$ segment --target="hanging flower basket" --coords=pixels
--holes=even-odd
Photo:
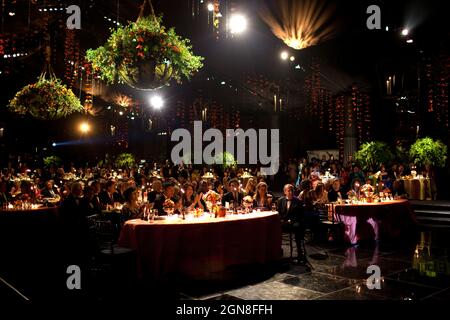
[[[75,112],[80,112],[84,110],[78,98],[74,94],[71,89],[69,89],[57,79],[52,73],[48,79],[45,76],[44,72],[39,78],[37,82],[26,86],[16,94],[14,98],[10,102],[8,106],[10,110],[22,115],[29,115],[37,119],[44,120],[56,120],[67,116]]]
[[[123,82],[134,88],[145,90],[156,89],[168,84],[170,80],[174,79],[179,82],[184,78],[188,79],[202,67],[202,57],[194,55],[189,40],[179,37],[173,28],[166,30],[162,23],[162,18],[151,15],[147,17],[140,17],[137,21],[115,30],[104,45],[96,49],[88,49],[87,54],[87,60],[91,62],[94,68],[104,80],[111,84]]]

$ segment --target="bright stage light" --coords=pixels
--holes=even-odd
[[[230,26],[230,32],[233,34],[237,34],[241,33],[245,31],[247,27],[247,22],[246,18],[243,15],[237,14],[233,15],[232,15],[229,22]]]
[[[156,109],[161,109],[164,103],[163,99],[160,96],[156,95],[154,97],[153,95],[150,99],[151,106]]]
[[[291,56],[290,59],[291,62],[295,61],[295,57],[293,56]]]
[[[409,30],[406,28],[404,29],[403,29],[401,33],[403,36],[407,36],[409,34]]]
[[[214,9],[214,5],[212,3],[208,3],[207,7],[208,9],[208,11],[212,12]]]
[[[79,129],[82,134],[87,134],[90,130],[91,129],[89,124],[86,122],[84,122],[80,124]]]
[[[288,52],[287,51],[283,51],[280,55],[281,59],[283,60],[287,60],[289,56]]]

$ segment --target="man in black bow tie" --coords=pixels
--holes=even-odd
[[[290,184],[285,185],[283,191],[284,193],[284,197],[282,197],[278,200],[277,207],[280,217],[282,225],[283,230],[289,231],[294,233],[297,247],[298,257],[298,264],[306,264],[306,254],[303,249],[304,231],[304,217],[303,204],[298,198],[294,197],[294,186]]]

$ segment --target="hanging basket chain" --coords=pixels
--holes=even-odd
[[[147,6],[148,5],[150,9],[150,16],[152,16],[155,20],[156,22],[156,17],[153,5],[152,4],[151,0],[144,0],[143,4],[141,5],[141,9],[137,20],[146,16],[145,14],[145,10]]]

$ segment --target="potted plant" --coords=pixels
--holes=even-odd
[[[430,167],[430,166],[439,167],[444,167],[446,162],[447,156],[447,146],[437,139],[436,141],[429,137],[424,137],[426,138],[419,139],[411,146],[410,150],[409,155],[411,159],[416,165]]]
[[[118,168],[129,168],[135,165],[135,159],[133,155],[129,153],[122,153],[117,156],[115,160],[115,166]]]
[[[59,167],[62,163],[62,159],[56,156],[48,156],[43,159],[44,166],[47,168],[55,167]]]
[[[370,142],[367,142],[361,145],[358,151],[354,154],[354,158],[356,162],[360,164],[361,168],[366,171],[369,170],[374,170],[378,166],[382,164],[386,164],[390,162],[394,157],[392,153],[386,143],[378,141],[374,141]]]
[[[170,80],[175,79],[178,83],[184,78],[188,79],[202,67],[202,57],[194,55],[189,40],[182,38],[176,34],[174,28],[166,29],[162,24],[162,17],[156,17],[152,9],[152,14],[145,17],[141,15],[136,22],[131,22],[126,26],[120,27],[113,31],[105,44],[95,49],[88,50],[86,57],[103,80],[110,84],[123,82],[136,89],[149,90],[158,88],[168,84]]]

